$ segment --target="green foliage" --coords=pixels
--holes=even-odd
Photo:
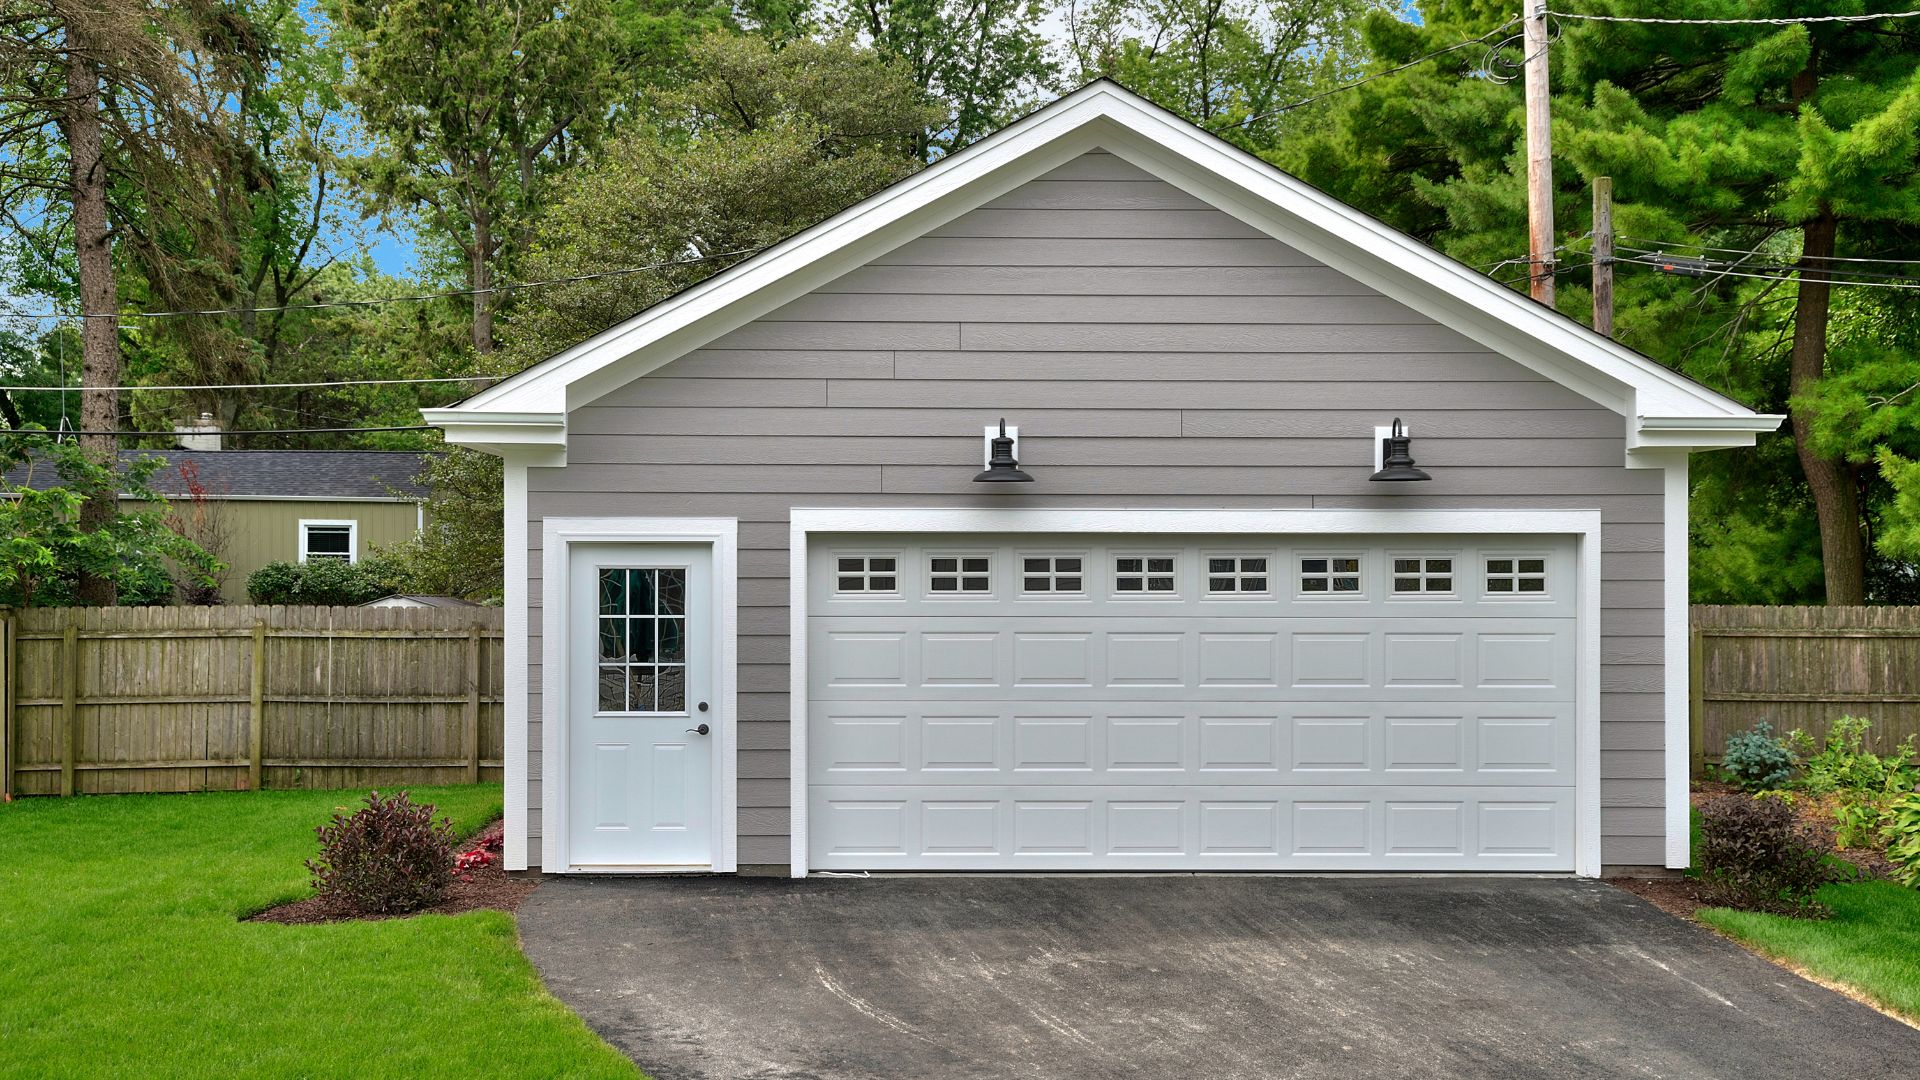
[[[176,574],[182,584],[210,584],[222,567],[216,558],[169,526],[166,499],[152,491],[148,483],[165,459],[147,456],[123,461],[120,471],[98,463],[71,442],[55,441],[41,434],[17,433],[0,437],[0,471],[24,462],[27,470],[20,484],[0,483],[0,606],[61,606],[74,603],[76,577],[84,571],[113,581],[120,605],[164,604],[173,600]],[[95,530],[83,530],[79,523],[80,508],[91,493],[131,496],[119,502],[114,516]],[[34,484],[50,470],[59,481],[39,491]]]
[[[1881,834],[1887,843],[1886,854],[1895,867],[1894,876],[1900,883],[1912,888],[1920,888],[1920,792],[1910,792],[1892,799],[1886,806]]]
[[[256,604],[351,606],[367,603],[407,589],[406,570],[398,561],[385,557],[368,557],[353,563],[337,558],[314,558],[305,563],[276,562],[267,564],[249,575],[246,583],[249,599]]]
[[[1834,808],[1836,846],[1842,850],[1879,847],[1886,816],[1885,798],[1862,792],[1849,792],[1842,795],[1841,800]]]
[[[499,458],[471,449],[451,446],[447,453],[432,458],[419,480],[429,488],[425,530],[406,542],[383,550],[382,555],[391,560],[407,591],[436,595],[450,595],[478,601],[499,601],[503,594],[503,465]]]
[[[1700,811],[1702,878],[1722,904],[1741,909],[1820,918],[1828,910],[1814,898],[1818,889],[1835,878],[1826,860],[1827,839],[1796,820],[1793,810],[1782,800],[1729,794],[1710,801]]]
[[[364,806],[350,816],[336,812],[327,824],[315,828],[321,850],[318,857],[306,862],[316,894],[336,901],[359,914],[406,914],[440,901],[452,883],[455,869],[454,832],[449,818],[434,819],[435,808],[430,804],[415,804],[405,791],[386,799],[376,790],[367,794]]]
[[[1769,721],[1759,721],[1751,729],[1733,734],[1728,738],[1720,766],[1733,782],[1750,791],[1770,790],[1783,786],[1792,773],[1794,758],[1786,743],[1774,736]]]
[[[1813,737],[1800,730],[1788,735],[1788,744],[1802,769],[1797,786],[1814,794],[1837,791],[1883,794],[1907,791],[1920,784],[1920,763],[1916,763],[1916,747],[1911,736],[1885,755],[1871,751],[1871,720],[1844,715],[1833,722],[1824,743],[1816,751]]]

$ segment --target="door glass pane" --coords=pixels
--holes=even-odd
[[[685,711],[685,668],[680,666],[659,667],[658,700],[657,710],[663,712],[676,712]]]
[[[667,615],[685,615],[685,571],[681,569],[662,569],[658,572],[658,614]]]
[[[628,702],[627,711],[638,712],[646,712],[655,711],[654,698],[654,690],[656,669],[650,666],[634,666],[627,669],[628,676],[627,683]]]
[[[633,618],[629,624],[629,633],[630,661],[640,663],[653,663],[656,655],[654,621],[646,618]]]
[[[624,659],[626,652],[626,621],[618,618],[602,618],[599,620],[600,630],[599,658],[605,661],[615,661]]]
[[[625,689],[626,683],[625,676],[626,668],[615,665],[604,665],[599,668],[598,691],[598,711],[607,712],[626,711]]]
[[[625,590],[626,571],[615,569],[602,569],[599,573],[599,612],[603,615],[618,615],[625,614]]]
[[[663,663],[683,663],[685,659],[685,619],[664,618],[657,621],[659,646],[656,660]]]
[[[628,613],[635,615],[649,615],[653,613],[656,571],[651,569],[635,569],[629,571],[630,585],[630,592],[628,600]]]

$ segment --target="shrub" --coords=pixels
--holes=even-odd
[[[249,598],[256,604],[338,605],[351,606],[372,601],[402,590],[402,573],[393,560],[382,556],[371,556],[353,564],[341,559],[316,559],[304,564],[284,562],[269,563],[248,576],[247,585]]]
[[[1884,814],[1882,835],[1887,842],[1886,856],[1894,866],[1893,875],[1896,880],[1909,887],[1920,888],[1920,792],[1908,792],[1889,801]]]
[[[1916,765],[1916,749],[1911,735],[1886,756],[1868,750],[1871,720],[1843,715],[1832,724],[1824,744],[1815,752],[1812,737],[1798,730],[1788,737],[1803,770],[1798,786],[1813,792],[1845,791],[1879,793],[1896,793],[1912,790],[1920,780],[1920,765]]]
[[[1729,795],[1714,799],[1701,808],[1701,861],[1704,881],[1719,902],[1731,907],[1806,917],[1824,917],[1829,911],[1813,898],[1817,890],[1835,877],[1826,860],[1827,839],[1812,827],[1798,824],[1791,808],[1779,799]]]
[[[377,790],[368,795],[365,806],[348,817],[338,813],[316,830],[320,845],[320,857],[306,862],[317,894],[338,900],[360,914],[396,914],[415,911],[443,898],[455,873],[454,838],[451,824],[445,817],[435,821],[433,805],[413,803],[405,792],[384,799]]]
[[[1794,762],[1793,754],[1782,741],[1774,736],[1769,721],[1759,721],[1749,730],[1736,733],[1728,738],[1723,754],[1721,767],[1734,783],[1749,791],[1773,789],[1782,786],[1791,775]]]
[[[1850,792],[1843,795],[1834,809],[1836,824],[1835,839],[1840,850],[1879,847],[1887,813],[1883,797],[1863,792]]]

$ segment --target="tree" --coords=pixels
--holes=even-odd
[[[915,84],[944,106],[944,112],[913,136],[912,147],[926,161],[961,148],[1007,123],[1051,89],[1058,70],[1049,55],[1041,24],[1048,12],[1047,0],[840,0],[828,15],[834,28],[860,35],[883,57],[901,62]]]
[[[357,176],[382,212],[422,213],[436,237],[458,249],[472,298],[471,344],[481,354],[494,350],[494,289],[526,243],[550,177],[585,159],[606,132],[612,109],[629,98],[631,68],[609,0],[473,0],[453,5],[434,0],[329,0],[327,8],[350,66],[346,89],[377,149],[359,161]]]
[[[115,244],[154,243],[195,232],[215,214],[198,176],[219,136],[202,128],[187,103],[199,92],[187,72],[197,70],[207,92],[225,92],[253,49],[242,20],[218,5],[153,3],[125,0],[20,0],[0,12],[0,211],[17,232],[69,237],[82,330],[81,379],[85,387],[115,387],[121,376]],[[115,394],[94,392],[79,395],[83,447],[97,465],[112,467],[120,416]],[[108,527],[118,510],[114,483],[84,491],[78,526],[85,532]],[[85,568],[79,580],[80,597],[91,604],[113,602],[113,577]],[[136,206],[152,218],[139,221]]]
[[[226,567],[197,544],[168,525],[168,500],[150,490],[150,479],[165,460],[152,455],[127,462],[122,470],[100,464],[75,444],[38,435],[13,434],[0,441],[0,474],[24,462],[26,472],[19,483],[0,481],[0,606],[51,606],[88,602],[77,587],[86,575],[107,580],[124,603],[168,603],[177,583],[188,589],[210,586]],[[125,491],[140,508],[129,510],[117,506],[109,519],[88,529],[80,520],[86,493],[104,486]],[[35,486],[48,471],[57,476],[57,483]]]
[[[1569,22],[1552,47],[1558,221],[1565,241],[1560,310],[1584,319],[1589,303],[1577,224],[1585,220],[1592,176],[1614,179],[1616,230],[1632,245],[1741,262],[1704,277],[1667,277],[1631,260],[1618,268],[1617,338],[1764,411],[1791,412],[1791,429],[1751,450],[1705,454],[1694,462],[1694,586],[1698,600],[1859,602],[1912,575],[1869,554],[1869,531],[1883,514],[1900,512],[1874,463],[1885,448],[1909,445],[1911,426],[1862,423],[1864,403],[1882,399],[1899,408],[1898,388],[1920,381],[1920,371],[1901,366],[1920,341],[1884,308],[1911,311],[1912,299],[1843,283],[1854,279],[1834,257],[1886,258],[1912,252],[1920,198],[1914,131],[1920,124],[1920,27],[1889,23],[1703,27],[1676,34],[1670,27]],[[1505,79],[1520,57],[1509,41],[1492,50],[1461,50],[1335,97],[1326,127],[1266,151],[1276,162],[1473,265],[1510,267],[1526,250],[1521,88]],[[1381,64],[1400,64],[1502,25],[1511,12],[1475,2],[1424,4],[1422,27],[1375,15],[1364,32]],[[1711,18],[1729,15],[1724,5],[1693,1],[1660,11],[1661,16]],[[1793,17],[1799,9],[1784,2],[1742,7],[1741,17]],[[1624,5],[1602,3],[1588,10],[1640,14]],[[1818,530],[1801,527],[1809,509]]]
[[[1105,75],[1195,123],[1248,147],[1273,146],[1302,115],[1282,108],[1357,74],[1366,56],[1360,40],[1361,19],[1367,12],[1386,9],[1380,0],[1068,0],[1064,8],[1070,53],[1082,82]]]

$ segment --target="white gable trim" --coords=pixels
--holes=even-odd
[[[566,414],[881,255],[1093,149],[1106,150],[1499,353],[1627,417],[1629,445],[1668,448],[1750,445],[1757,433],[1776,429],[1781,417],[1761,415],[1555,313],[1105,80],[1104,81],[1092,84],[823,222],[451,408],[423,411],[429,423],[446,428],[448,441],[501,453],[509,446],[540,448],[554,465],[564,461]]]

